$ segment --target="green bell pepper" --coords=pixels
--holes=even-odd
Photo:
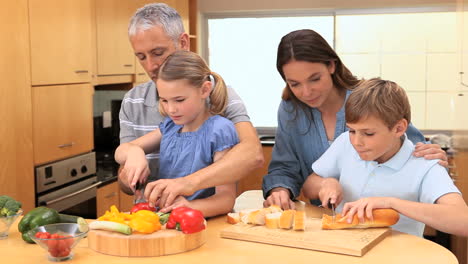
[[[25,215],[21,220],[18,225],[18,229],[22,234],[23,240],[29,243],[35,243],[29,236],[27,232],[39,226],[56,223],[57,223],[61,220],[57,211],[53,209],[45,207],[37,207],[32,210]]]

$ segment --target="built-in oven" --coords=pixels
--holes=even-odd
[[[102,182],[98,181],[96,174],[96,156],[94,152],[92,152],[44,165],[39,166],[35,168],[36,188],[36,206],[44,206],[55,209],[61,213],[80,216],[92,219],[96,219],[96,200],[97,188]]]

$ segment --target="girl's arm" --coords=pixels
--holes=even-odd
[[[356,213],[360,221],[364,221],[364,214],[372,220],[372,210],[380,208],[391,208],[408,217],[432,227],[443,232],[463,236],[468,236],[468,208],[461,195],[457,193],[449,193],[440,197],[435,204],[423,203],[404,200],[392,197],[373,197],[363,198],[356,201],[345,204],[342,213],[346,214],[349,224]]]
[[[230,184],[221,185],[215,187],[215,194],[209,197],[201,199],[196,199],[191,201],[187,201],[183,196],[178,196],[172,205],[162,209],[161,212],[168,212],[174,208],[182,206],[187,206],[201,211],[205,217],[210,217],[225,214],[231,211],[234,205],[235,200],[236,196],[236,183],[232,183]],[[218,161],[223,155],[229,151],[229,149],[225,149],[225,150],[215,153],[214,158],[214,162]]]
[[[116,150],[115,155],[115,160],[120,164],[125,164],[126,159],[127,161],[128,151],[133,147],[137,147],[141,148],[144,153],[151,153],[155,151],[159,146],[161,141],[162,135],[159,129],[155,129],[155,130],[149,133],[130,142],[121,144]]]

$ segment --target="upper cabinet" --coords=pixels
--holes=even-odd
[[[97,74],[100,75],[127,74],[131,74],[135,73],[135,58],[128,37],[127,30],[129,21],[135,10],[134,1],[110,0],[96,0],[96,20],[97,42]]]
[[[31,67],[32,85],[41,85],[75,83],[81,83],[90,82],[92,77],[92,53],[93,49],[92,42],[92,0],[29,0],[29,16],[31,52]]]

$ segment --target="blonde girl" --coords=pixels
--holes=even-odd
[[[145,154],[153,152],[160,148],[160,162],[159,175],[156,181],[148,183],[145,189],[145,196],[150,204],[161,207],[161,211],[169,211],[176,207],[187,206],[200,210],[208,217],[226,213],[232,210],[236,194],[235,183],[199,190],[190,195],[177,197],[171,205],[167,206],[159,205],[160,193],[157,182],[166,179],[177,179],[193,173],[217,161],[231,148],[239,142],[233,123],[220,115],[225,111],[227,100],[227,89],[223,79],[217,74],[211,71],[204,60],[195,53],[187,51],[177,51],[170,55],[159,69],[157,82],[159,106],[161,114],[166,117],[157,129],[131,142],[122,144],[116,149],[115,158],[118,163],[124,166],[132,186],[138,182],[143,183],[147,180],[149,173],[148,163]]]

